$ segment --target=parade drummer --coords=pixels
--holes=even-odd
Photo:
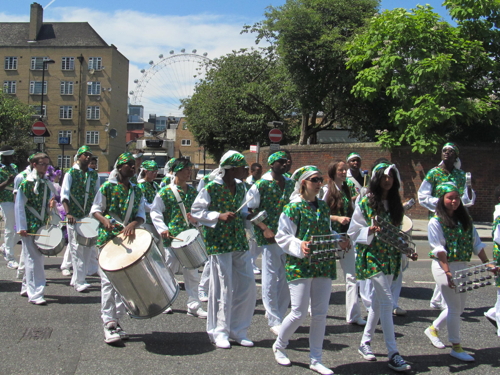
[[[162,188],[168,185],[170,185],[172,177],[172,174],[170,173],[171,169],[172,166],[176,159],[177,158],[171,158],[166,164],[164,168],[164,172],[165,174],[160,184],[160,188]]]
[[[140,188],[130,181],[135,174],[135,157],[129,153],[123,153],[117,159],[108,179],[100,188],[95,197],[90,213],[100,222],[97,246],[101,247],[121,233],[132,238],[135,236],[135,229],[143,223],[145,219],[144,197]],[[105,342],[109,344],[128,339],[128,336],[122,328],[119,319],[126,313],[124,304],[103,270],[99,269],[101,280],[101,317],[103,321],[105,338]]]
[[[99,181],[97,172],[89,168],[90,159],[93,154],[89,146],[84,145],[79,148],[74,159],[75,163],[69,171],[65,174],[61,189],[61,199],[66,215],[69,247],[73,269],[73,275],[70,284],[74,287],[77,292],[83,292],[91,286],[86,281],[87,270],[90,263],[90,258],[94,252],[93,246],[84,246],[78,243],[75,225],[77,221],[89,216],[93,201],[99,189]]]
[[[242,182],[235,180],[242,174],[241,170],[247,166],[244,155],[235,151],[229,151],[224,154],[216,171],[214,180],[210,182],[200,191],[193,204],[191,210],[192,215],[203,227],[206,247],[209,255],[210,271],[207,330],[210,339],[218,348],[227,349],[231,347],[230,338],[243,346],[254,346],[253,342],[247,338],[247,332],[251,322],[255,307],[256,299],[256,288],[243,221],[248,215],[245,203],[245,188]],[[236,211],[241,208],[241,212]]]
[[[166,255],[166,263],[174,274],[182,269],[186,292],[188,293],[187,314],[196,317],[206,319],[208,314],[201,306],[201,302],[198,297],[198,286],[199,280],[198,269],[190,269],[184,268],[174,254],[168,250],[171,245],[172,238],[177,236],[184,231],[190,229],[186,219],[192,224],[197,223],[190,214],[191,207],[197,195],[197,190],[186,182],[190,179],[192,168],[192,163],[187,159],[182,157],[175,160],[169,169],[173,179],[170,184],[163,188],[157,193],[151,206],[151,219],[156,229],[163,239],[163,243]],[[183,214],[182,209],[175,196],[174,189],[178,193],[179,197],[182,201],[186,215]],[[171,313],[171,309],[167,313]]]
[[[16,226],[22,238],[22,243],[25,262],[25,272],[21,289],[21,296],[28,296],[28,301],[37,305],[45,305],[46,303],[44,296],[46,281],[44,269],[44,256],[38,249],[34,241],[38,230],[50,220],[50,210],[56,205],[53,199],[54,193],[54,189],[51,182],[46,179],[46,172],[50,162],[48,155],[44,153],[37,153],[30,159],[31,167],[31,171],[19,186],[16,197],[15,208]]]
[[[153,160],[149,160],[142,162],[140,167],[141,169],[139,175],[138,185],[142,192],[145,200],[146,224],[154,225],[150,215],[151,209],[154,199],[156,195],[160,189],[159,184],[155,180],[159,169],[157,163]],[[151,233],[155,238],[159,239],[159,234],[155,232]]]
[[[446,321],[449,340],[452,344],[451,356],[460,360],[468,362],[474,361],[474,357],[465,352],[461,346],[460,329],[460,317],[464,310],[466,299],[466,293],[456,293],[452,274],[456,271],[467,268],[467,264],[470,260],[472,253],[476,254],[483,263],[489,262],[484,250],[485,245],[482,243],[469,215],[461,201],[459,188],[452,182],[447,182],[437,186],[434,192],[438,200],[435,210],[435,214],[429,222],[428,229],[429,243],[431,247],[432,271],[437,287],[442,294],[447,306],[433,323],[425,332],[433,345],[443,350],[446,346],[439,340],[438,333]]]
[[[256,225],[259,228],[254,228],[257,243],[262,249],[262,298],[270,328],[274,334],[278,335],[281,324],[284,318],[290,302],[290,293],[288,289],[285,270],[286,255],[276,242],[275,237],[278,227],[278,222],[284,206],[289,202],[296,183],[289,178],[284,176],[287,168],[287,154],[282,150],[269,155],[268,162],[272,172],[265,174],[251,187],[246,196],[248,208],[255,214],[266,211],[268,216],[264,221]]]

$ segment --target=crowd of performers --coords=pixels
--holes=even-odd
[[[0,183],[0,202],[5,223],[4,255],[8,268],[17,269],[17,276],[23,280],[20,293],[36,306],[46,304],[44,258],[34,242],[38,229],[55,217],[66,222],[68,244],[61,269],[65,275],[72,275],[70,285],[82,293],[89,287],[85,277],[98,273],[101,278],[101,312],[105,343],[112,344],[129,338],[120,320],[126,312],[125,306],[110,280],[98,265],[98,249],[120,234],[133,238],[137,228],[144,227],[163,245],[166,265],[175,273],[182,272],[188,297],[187,315],[207,319],[207,332],[210,340],[217,348],[229,349],[233,341],[248,348],[254,345],[247,334],[256,305],[256,287],[253,276],[262,272],[262,299],[271,332],[277,336],[272,348],[276,363],[285,366],[292,365],[286,350],[291,338],[309,313],[311,317],[309,335],[310,369],[321,374],[333,374],[332,370],[322,364],[322,351],[332,284],[337,277],[335,258],[320,262],[311,262],[311,236],[347,233],[339,245],[345,254],[340,261],[346,287],[346,322],[365,327],[357,352],[367,361],[377,361],[370,346],[379,320],[387,349],[388,366],[395,371],[406,371],[411,369],[399,352],[395,338],[393,316],[407,314],[398,304],[403,274],[409,260],[397,249],[380,240],[377,235],[382,229],[372,220],[377,216],[401,229],[405,210],[400,194],[401,179],[397,166],[384,159],[376,162],[370,173],[361,169],[361,155],[350,153],[346,159],[332,162],[328,169],[328,184],[316,165],[298,167],[291,175],[292,159],[287,151],[279,151],[268,156],[268,168],[256,163],[249,167],[243,154],[230,150],[221,158],[219,168],[201,180],[197,189],[190,184],[192,163],[183,157],[169,161],[167,175],[159,185],[156,181],[158,167],[153,160],[142,161],[141,150],[119,155],[107,182],[100,185],[91,150],[88,146],[82,146],[75,155],[74,164],[60,182],[60,172],[53,169],[46,153],[30,155],[28,167],[19,174],[12,161],[15,150],[5,145],[1,150]],[[463,361],[475,361],[461,346],[460,316],[464,310],[467,293],[454,293],[453,271],[465,268],[473,253],[495,273],[499,269],[490,263],[466,207],[474,204],[475,198],[468,176],[460,168],[459,149],[454,143],[446,143],[442,150],[442,162],[428,172],[418,192],[419,203],[429,210],[428,232],[435,289],[430,305],[443,311],[424,333],[436,348],[445,349],[439,333],[446,324],[452,356]],[[200,280],[198,270],[184,269],[170,249],[171,241],[184,231],[196,227],[201,228],[208,257]],[[75,223],[90,215],[99,221],[96,246],[82,246],[75,238]],[[500,263],[500,189],[497,189],[493,228],[494,260]],[[500,337],[500,288],[497,302],[485,315],[497,325]],[[22,242],[21,260],[17,261],[13,252],[20,235]],[[257,267],[256,258],[262,254],[262,270]],[[363,319],[361,306],[368,310],[367,320]],[[266,211],[267,218],[252,222]],[[209,302],[205,312],[201,302]],[[496,277],[496,286],[500,287],[500,278]]]

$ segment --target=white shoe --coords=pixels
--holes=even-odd
[[[45,299],[44,298],[40,298],[40,299],[32,301],[29,301],[33,304],[38,305],[47,305],[47,303]]]
[[[452,350],[450,353],[451,356],[458,359],[462,361],[469,362],[473,362],[475,361],[474,357],[473,357],[465,352],[465,351],[460,352],[456,352],[456,351],[452,349]]]
[[[226,349],[230,349],[231,347],[230,343],[227,339],[216,340],[215,344],[217,348]]]
[[[325,366],[319,362],[315,362],[310,364],[310,369],[323,375],[331,375],[335,373],[330,369]]]
[[[72,275],[70,270],[68,269],[63,269],[62,271],[62,275],[65,276],[70,276]]]
[[[123,330],[119,323],[118,322],[116,329],[116,331],[119,335],[122,341],[123,340],[127,340],[129,339],[129,335]]]
[[[108,344],[115,343],[122,340],[117,330],[117,323],[115,322],[108,322],[104,327],[105,340],[104,341]]]
[[[254,343],[250,340],[246,338],[242,338],[244,339],[235,339],[236,342],[240,345],[246,347],[253,347],[254,345]]]
[[[188,315],[202,319],[207,319],[208,313],[200,307],[197,309],[188,309],[187,314]]]
[[[87,283],[83,284],[80,285],[76,286],[75,285],[75,290],[78,292],[82,292],[88,289],[91,285]]]
[[[170,307],[169,307],[164,311],[161,313],[165,314],[173,314],[173,309]]]
[[[261,274],[261,270],[257,268],[254,268],[253,271],[254,275],[258,275]]]
[[[399,307],[398,307],[394,309],[393,310],[393,315],[400,316],[406,316],[407,312],[407,311]]]
[[[432,331],[431,330],[429,326],[424,332],[425,334],[430,340],[433,346],[434,346],[439,349],[444,349],[445,347],[445,346],[441,341],[437,335],[433,335]]]
[[[279,334],[281,329],[281,325],[278,325],[271,327],[270,330],[274,335],[278,336]]]
[[[207,293],[203,291],[199,291],[198,293],[198,297],[201,302],[208,302],[208,297]]]
[[[275,359],[277,363],[283,366],[291,366],[291,362],[288,357],[284,349],[277,349],[275,345],[277,344],[275,342],[272,346],[273,351]]]
[[[7,263],[7,267],[10,269],[18,269],[19,265],[17,261],[13,260],[12,260]]]
[[[365,322],[367,321],[361,318],[360,318],[354,321],[349,322],[349,324],[353,325],[364,326],[365,326],[367,322]]]

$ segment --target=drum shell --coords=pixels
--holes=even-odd
[[[98,237],[98,229],[97,230],[96,232],[96,236],[94,237],[86,237],[80,233],[80,229],[79,228],[83,225],[78,223],[76,224],[75,224],[73,228],[73,232],[76,238],[78,244],[87,247],[91,247],[95,245],[97,241]],[[85,219],[77,219],[77,221],[80,221],[86,219],[88,220],[88,218],[83,218]],[[98,223],[97,220],[92,218],[92,220],[97,222],[97,228],[98,228]]]
[[[52,234],[51,239],[52,241],[54,237],[52,232],[51,234],[50,232],[56,231],[61,233],[61,238],[60,242],[55,244],[49,249],[42,247],[38,246],[39,243],[46,243],[45,240],[48,237],[37,237],[34,242],[38,249],[43,255],[48,256],[55,256],[63,250],[65,246],[65,241],[63,232],[61,228],[57,225],[49,225],[48,227],[44,226],[38,229],[37,234],[41,234],[48,235]]]
[[[128,311],[130,316],[137,319],[144,319],[151,318],[160,314],[173,304],[179,293],[179,287],[171,271],[165,264],[162,255],[155,243],[151,240],[151,246],[144,256],[136,262],[118,271],[109,271],[102,269],[120,296]]]
[[[179,247],[174,248],[172,245],[168,248],[171,253],[177,258],[182,266],[187,269],[195,269],[200,267],[204,265],[208,259],[208,256],[203,239],[199,231],[194,241]],[[191,231],[196,231],[195,229],[191,229]]]

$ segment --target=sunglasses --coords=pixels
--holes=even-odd
[[[306,180],[314,183],[319,183],[317,182],[323,183],[324,180],[323,177],[313,177],[315,178],[306,179]]]

